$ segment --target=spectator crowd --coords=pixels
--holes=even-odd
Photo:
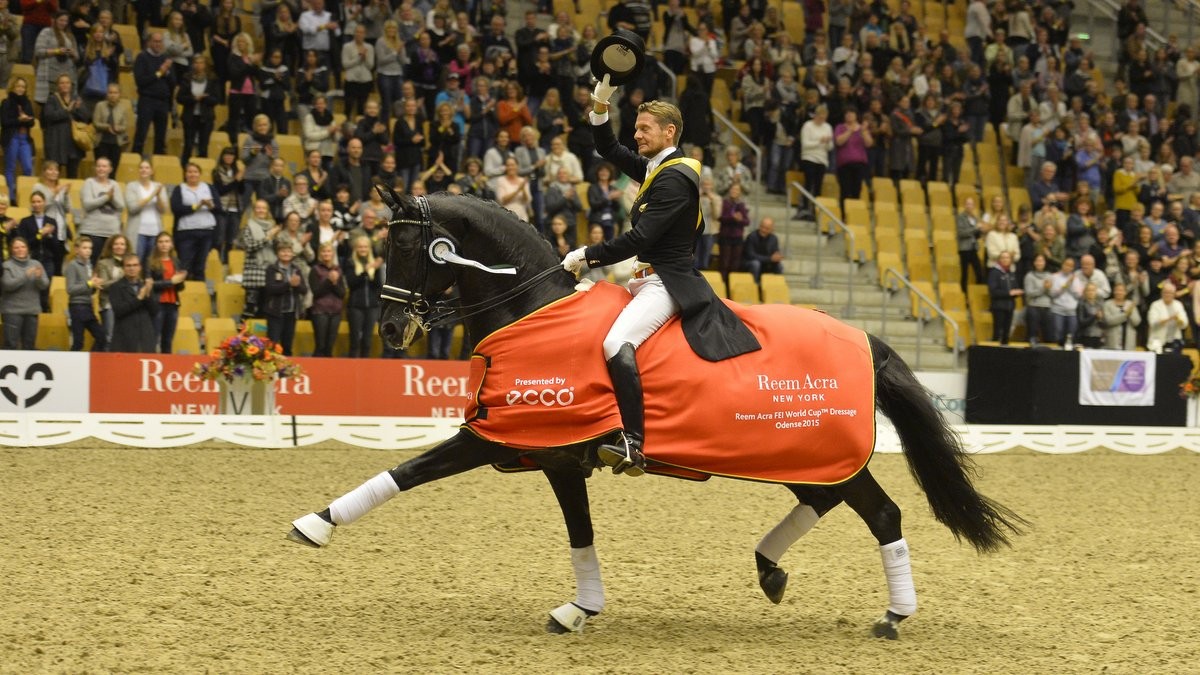
[[[289,348],[298,317],[312,320],[318,354],[326,354],[343,316],[351,328],[351,355],[369,354],[390,211],[371,187],[378,182],[415,196],[443,190],[495,200],[538,228],[561,257],[583,236],[595,242],[621,233],[633,185],[594,152],[589,124],[590,54],[600,34],[591,19],[539,3],[521,14],[502,1],[424,0],[263,0],[250,15],[231,0],[157,2],[21,0],[19,8],[0,0],[0,76],[10,83],[0,109],[0,139],[11,203],[30,215],[6,219],[5,273],[0,295],[7,347],[30,347],[50,276],[67,275],[74,349],[89,330],[100,348],[169,349],[181,284],[203,280],[210,251],[243,250],[247,316],[267,316],[270,335]],[[1004,201],[959,217],[960,250],[986,249],[987,275],[964,256],[964,277],[992,278],[998,325],[1023,315],[1039,340],[1095,343],[1097,320],[1114,301],[1139,328],[1121,334],[1121,346],[1174,344],[1178,336],[1156,332],[1152,304],[1168,297],[1194,322],[1190,293],[1200,194],[1195,114],[1199,65],[1190,46],[1151,46],[1138,0],[1127,0],[1118,23],[1122,69],[1106,87],[1090,53],[1069,30],[1070,2],[970,1],[961,34],[928,31],[908,0],[789,0],[787,12],[803,11],[803,33],[787,30],[780,7],[761,0],[701,2],[617,0],[598,23],[637,32],[653,47],[639,78],[623,87],[613,114],[619,140],[631,146],[638,104],[670,95],[673,72],[684,117],[683,146],[704,164],[700,190],[706,228],[697,236],[696,267],[721,271],[780,272],[783,255],[770,218],[752,213],[745,197],[755,191],[783,193],[789,171],[799,170],[810,193],[820,195],[826,173],[835,173],[842,198],[858,198],[872,177],[959,182],[966,143],[1012,142],[1011,162],[1026,170],[1031,210],[1010,214]],[[181,130],[182,180],[164,185],[150,160],[139,163],[135,180],[117,181],[123,154],[167,155],[169,129]],[[767,160],[757,176],[738,146],[718,147],[713,111],[729,106]],[[121,338],[121,318],[145,312],[136,339]],[[17,175],[33,175],[35,156],[41,165],[31,194],[17,195]],[[286,160],[280,137],[300,139],[299,161]],[[16,64],[33,62],[33,76],[9,76]],[[216,129],[231,141],[208,157]],[[93,292],[99,295],[99,316],[85,316]],[[431,354],[448,356],[449,342],[441,335]],[[141,49],[123,44],[130,23]],[[1037,276],[1050,304],[1028,285]],[[87,173],[77,192],[65,184]],[[131,70],[133,91],[120,86]]]

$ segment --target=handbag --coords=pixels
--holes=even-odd
[[[86,153],[92,151],[95,145],[91,125],[82,122],[71,120],[71,129],[72,139],[78,149]]]
[[[85,95],[102,97],[106,96],[108,84],[109,74],[108,69],[102,59],[97,58],[88,66],[86,82],[83,89]]]

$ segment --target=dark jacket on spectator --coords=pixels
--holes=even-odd
[[[309,286],[312,291],[313,300],[310,311],[315,314],[335,314],[340,315],[343,311],[347,289],[346,275],[342,272],[336,283],[330,281],[329,277],[332,270],[320,262],[313,264],[309,273]]]
[[[263,310],[265,315],[269,317],[281,318],[289,314],[298,315],[302,307],[302,300],[308,288],[300,267],[293,262],[286,271],[277,261],[267,267],[265,284],[263,292],[264,304]],[[299,274],[301,279],[300,284],[294,287],[289,283],[289,277],[292,272]]]
[[[142,285],[143,281],[131,282],[123,277],[108,288],[108,296],[114,313],[115,321],[111,346],[112,352],[152,353],[156,351],[156,336],[153,321],[158,302],[156,294],[152,293],[142,300],[137,297]]]
[[[137,88],[138,98],[156,99],[165,102],[169,102],[174,86],[174,75],[170,69],[160,78],[156,72],[169,57],[164,53],[156,56],[147,51],[143,51],[135,59],[133,68],[134,78]]]
[[[990,296],[990,310],[995,311],[1013,311],[1015,307],[1015,298],[1011,295],[1010,291],[1021,288],[1017,281],[1014,268],[1010,266],[1007,270],[996,264],[989,269],[987,282]]]

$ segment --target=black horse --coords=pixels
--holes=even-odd
[[[577,280],[563,270],[547,242],[531,227],[491,201],[441,194],[415,199],[389,194],[395,215],[390,225],[381,326],[383,337],[396,348],[407,347],[418,333],[455,316],[461,317],[470,336],[484,336],[574,292]],[[330,504],[329,508],[297,519],[288,538],[312,546],[328,545],[335,525],[347,525],[402,491],[481,466],[511,463],[521,457],[536,463],[551,484],[566,521],[577,585],[576,599],[553,610],[547,628],[552,632],[577,631],[605,605],[585,480],[596,467],[595,450],[602,440],[529,452],[484,440],[464,429],[455,436],[419,456],[373,478]],[[912,475],[925,492],[934,516],[960,539],[964,538],[982,553],[1007,545],[1009,533],[1019,533],[1023,520],[1008,509],[980,495],[972,485],[973,463],[908,367],[886,343],[872,336],[868,339],[874,358],[875,404],[896,426]],[[901,535],[901,512],[865,467],[851,478],[836,486],[784,485],[800,502],[763,540],[755,554],[760,586],[771,602],[781,602],[788,575],[776,565],[783,553],[823,515],[843,501],[860,516],[880,544],[889,591],[889,607],[872,627],[875,636],[896,639],[898,624],[917,608],[906,544]],[[460,290],[461,307],[432,301],[455,283]]]

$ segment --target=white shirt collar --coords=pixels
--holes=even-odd
[[[646,171],[647,179],[653,172],[668,156],[676,151],[676,146],[670,146],[657,153],[654,157],[649,160]]]

